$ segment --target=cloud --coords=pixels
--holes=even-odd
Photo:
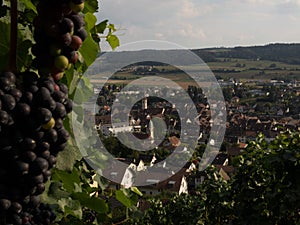
[[[203,47],[265,44],[271,42],[278,42],[282,41],[286,42],[298,40],[300,36],[300,32],[295,28],[299,26],[300,18],[300,0],[196,0],[129,0],[131,1],[117,0],[112,1],[106,0],[102,0],[102,4],[101,10],[97,15],[99,20],[107,18],[118,27],[125,28],[124,35],[120,36],[121,44],[147,39],[153,39],[164,40],[177,43],[190,48],[197,47]]]
[[[187,38],[196,39],[202,39],[206,37],[206,36],[203,30],[198,27],[198,28],[193,27],[193,25],[191,24],[184,24],[181,29],[179,29],[178,33],[183,37]]]

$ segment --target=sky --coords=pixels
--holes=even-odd
[[[300,0],[101,0],[99,3],[100,9],[96,15],[99,21],[107,19],[119,29],[117,33],[121,42],[123,49],[130,50],[130,46],[126,47],[127,43],[146,40],[156,40],[174,43],[186,48],[228,47],[239,46],[262,45],[270,43],[293,43],[300,42]],[[107,45],[103,42],[101,46],[103,50],[108,50]],[[167,43],[165,48],[169,48]],[[164,48],[163,45],[158,48]]]

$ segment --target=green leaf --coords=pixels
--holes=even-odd
[[[96,59],[100,50],[99,45],[95,42],[91,36],[88,36],[84,42],[79,50],[84,59],[84,63],[88,66],[90,66]]]
[[[96,33],[101,33],[102,35],[107,27],[108,20],[105,20],[96,25]]]
[[[94,28],[97,21],[97,20],[96,16],[91,13],[87,13],[85,16],[85,21],[86,23],[85,28],[88,32],[89,31]]]
[[[108,211],[108,206],[103,199],[94,197],[91,197],[89,194],[85,193],[81,193],[77,192],[72,194],[72,197],[80,202],[82,206],[88,207],[90,209],[95,211],[99,213],[107,213]]]
[[[56,181],[52,182],[51,183],[49,187],[48,194],[48,195],[53,198],[56,199],[66,198],[70,196],[71,195],[67,192],[63,190],[62,189],[62,183],[58,182],[54,182]]]
[[[124,190],[117,190],[115,193],[116,199],[120,202],[125,206],[128,208],[130,208],[132,206],[132,202],[130,198],[128,197],[127,196],[124,192]]]
[[[108,35],[106,39],[106,40],[109,44],[114,51],[119,45],[120,47],[120,42],[118,37],[116,35],[110,34],[112,35]]]
[[[56,168],[60,169],[61,170],[72,170],[76,161],[76,160],[80,160],[82,158],[81,154],[79,150],[73,141],[71,137],[71,140],[68,141],[68,144],[64,150],[65,151],[60,152],[57,157],[57,161]]]
[[[115,25],[110,23],[107,27],[108,28],[110,32],[115,32],[116,30]]]
[[[73,112],[71,113],[75,114],[74,113],[76,114],[76,118],[78,122],[82,123],[84,114],[84,111],[81,105],[74,105],[73,108]]]
[[[83,13],[87,14],[85,13],[89,13],[87,12],[93,13],[97,12],[99,7],[98,6],[98,1],[96,0],[86,0],[85,2],[85,6],[83,12]]]
[[[140,190],[136,187],[131,187],[131,191],[135,193],[140,196],[143,196],[142,192],[140,192]]]
[[[68,214],[80,219],[82,219],[82,210],[81,205],[79,201],[68,198],[69,199],[65,198],[57,201],[59,205],[66,215],[68,215]]]
[[[17,67],[18,71],[23,71],[28,66],[29,66],[32,60],[32,56],[33,55],[29,54],[29,50],[32,46],[32,42],[30,40],[26,40],[18,44],[17,52]]]
[[[35,5],[34,6],[31,0],[19,0],[21,4],[22,2],[28,10],[29,9],[30,9],[36,13],[37,13],[37,11]]]
[[[75,188],[74,183],[80,183],[80,179],[78,171],[77,171],[75,167],[71,172],[67,171],[64,171],[56,169],[53,172],[53,180],[60,181],[63,185],[64,189],[70,193],[72,193],[73,192]]]
[[[19,26],[18,35],[17,56],[17,70],[21,72],[24,67],[28,66],[32,58],[30,54],[29,53],[29,49],[32,45],[32,42],[29,40],[24,40],[29,36],[30,36],[31,33],[28,28],[25,28],[21,26]],[[10,25],[8,22],[0,21],[0,34],[1,32],[0,39],[0,70],[6,70],[8,67],[9,63],[9,59],[10,35]]]

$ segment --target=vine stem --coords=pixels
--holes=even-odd
[[[9,67],[10,71],[15,72],[16,72],[17,50],[17,44],[18,26],[17,20],[18,14],[18,1],[16,0],[10,0],[11,6],[11,15],[10,34],[10,48],[9,63]]]

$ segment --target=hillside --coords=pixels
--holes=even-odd
[[[282,62],[290,64],[300,64],[300,44],[267,44],[269,45],[259,46],[242,47],[224,48],[217,48],[199,49],[191,50],[198,55],[206,62],[216,62],[220,60],[217,58],[229,58],[252,59],[256,59],[273,61]]]

